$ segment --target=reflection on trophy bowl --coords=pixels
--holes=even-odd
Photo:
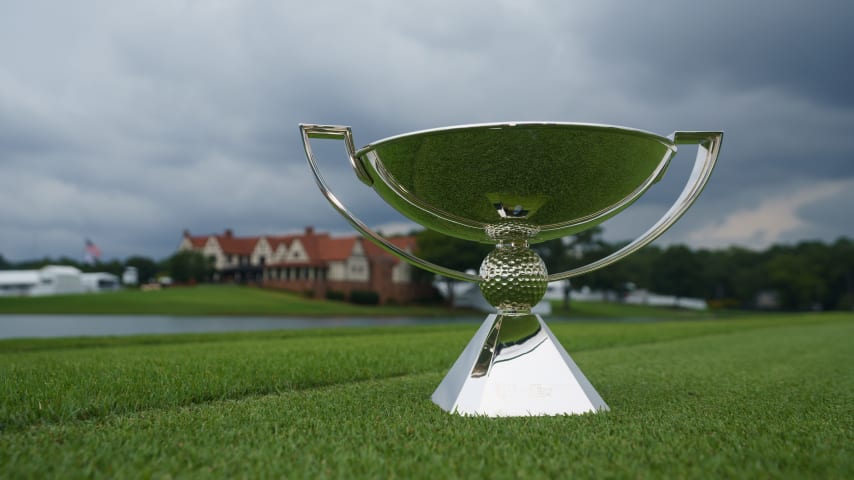
[[[436,274],[478,283],[486,300],[498,310],[496,314],[489,315],[432,396],[432,400],[446,411],[466,414],[505,416],[571,414],[602,411],[609,408],[540,317],[530,311],[543,296],[548,283],[589,272],[616,262],[655,239],[680,218],[701,192],[716,162],[722,137],[721,132],[675,132],[670,138],[623,127],[566,123],[505,123],[461,126],[415,132],[379,140],[356,151],[349,126],[300,125],[308,161],[320,189],[329,201],[361,234],[402,259]],[[371,187],[389,204],[419,225],[453,237],[496,245],[483,261],[478,275],[456,271],[427,261],[396,247],[356,218],[331,191],[321,176],[309,144],[312,138],[344,139],[350,164],[359,179]],[[577,233],[601,223],[630,205],[663,175],[679,144],[696,144],[699,150],[689,180],[671,208],[643,234],[609,256],[575,269],[551,274],[530,244]]]
[[[411,133],[380,140],[357,151],[355,155],[379,195],[388,203],[418,224],[451,236],[481,242],[494,243],[503,239],[524,238],[533,243],[564,236],[592,227],[617,213],[639,197],[664,171],[676,148],[673,140],[642,131],[610,126],[560,123],[505,123],[443,128]]]

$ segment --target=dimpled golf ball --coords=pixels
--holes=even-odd
[[[547,289],[547,271],[544,263],[538,254],[532,250],[525,244],[502,244],[487,255],[480,268],[481,283],[480,287],[484,296],[489,303],[499,309],[501,313],[516,312],[529,312],[531,308],[541,300]]]

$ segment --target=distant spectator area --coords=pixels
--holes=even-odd
[[[74,294],[115,290],[119,288],[119,282],[117,276],[107,273],[83,273],[75,267],[50,265],[36,270],[20,270],[0,271],[0,296],[37,296],[63,294]]]

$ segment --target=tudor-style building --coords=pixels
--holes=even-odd
[[[222,234],[194,236],[185,230],[178,250],[196,250],[211,260],[215,270],[214,280],[221,282],[251,283],[270,288],[278,288],[309,294],[321,299],[331,292],[347,295],[354,291],[371,291],[377,294],[381,303],[396,302],[402,303],[430,296],[432,292],[429,285],[413,280],[411,266],[358,236],[332,237],[327,233],[318,233],[308,226],[302,234],[278,236],[236,237],[229,228]],[[397,237],[389,240],[400,248],[412,252],[415,247],[415,237]]]

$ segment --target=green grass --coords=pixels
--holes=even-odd
[[[274,316],[292,315],[307,316],[363,315],[448,315],[449,311],[440,307],[394,306],[361,306],[343,302],[310,299],[290,292],[267,290],[257,288],[216,285],[203,285],[190,288],[172,288],[154,291],[127,290],[95,294],[61,295],[41,297],[10,297],[0,298],[0,314],[6,313],[121,314],[215,315],[251,315]]]
[[[59,295],[43,297],[0,297],[0,314],[119,314],[142,315],[183,315],[336,316],[425,316],[473,315],[472,311],[448,309],[440,306],[364,306],[343,302],[311,299],[289,292],[223,285],[203,285],[190,288],[174,288],[148,292],[134,290],[82,295]],[[708,318],[722,314],[669,308],[599,302],[572,302],[569,312],[562,311],[562,301],[552,301],[552,309],[554,318],[588,319],[620,318],[643,319],[689,319]]]
[[[810,314],[642,323],[552,322],[551,326],[612,410],[595,415],[497,419],[462,417],[443,413],[428,398],[476,328],[471,325],[77,339],[0,341],[0,477],[137,477],[440,478],[606,478],[620,477],[643,478],[854,478],[854,348],[854,314]]]
[[[174,288],[155,291],[126,290],[99,294],[63,295],[40,297],[0,297],[0,314],[147,314],[170,315],[307,316],[427,316],[472,315],[472,311],[448,309],[440,306],[362,306],[344,302],[312,299],[288,292],[226,285],[203,285],[190,288]],[[692,319],[707,318],[721,314],[677,309],[613,303],[572,301],[570,312],[562,311],[562,301],[552,301],[554,318],[585,319],[626,318],[635,319]]]
[[[706,319],[731,316],[735,313],[728,311],[701,311],[684,309],[631,304],[612,302],[593,302],[571,301],[569,312],[562,309],[563,302],[559,300],[551,300],[552,310],[551,317],[574,319],[617,319],[621,321],[630,320],[658,320],[667,319],[671,320]],[[738,312],[739,315],[746,315],[746,312]]]

